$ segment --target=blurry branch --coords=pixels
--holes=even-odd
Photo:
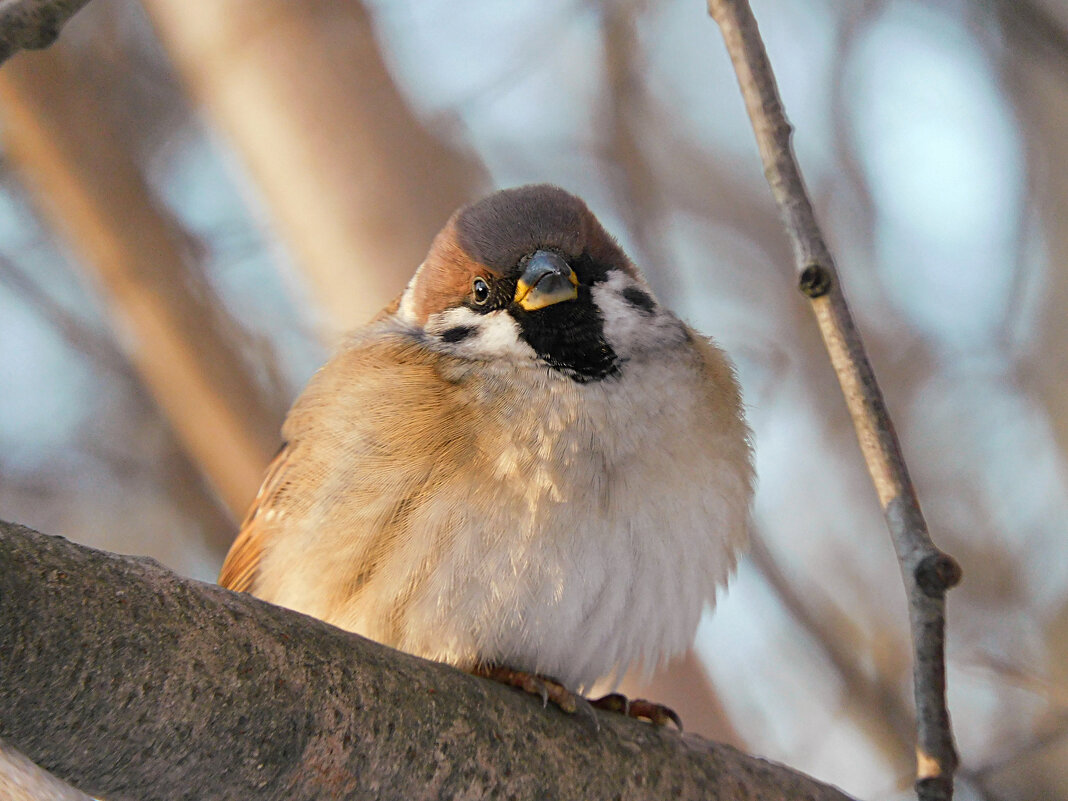
[[[228,315],[189,252],[184,233],[157,202],[108,115],[107,104],[91,102],[92,92],[65,60],[61,46],[43,54],[25,54],[0,71],[0,90],[8,154],[55,228],[64,233],[102,286],[120,343],[193,460],[202,468],[233,513],[240,515],[252,497],[277,442],[282,412],[267,402],[244,358],[242,330]]]
[[[0,281],[15,293],[45,321],[49,324],[68,346],[88,359],[96,366],[116,376],[125,376],[129,374],[129,364],[111,340],[89,325],[78,319],[45,291],[23,271],[4,255],[0,255]]]
[[[392,79],[376,42],[370,16],[360,3],[331,0],[224,0],[192,6],[185,0],[143,0],[159,34],[190,89],[226,135],[258,185],[280,232],[325,312],[329,335],[361,325],[398,293],[422,259],[432,238],[455,208],[479,193],[486,181],[482,166],[471,156],[435,138],[416,117]]]
[[[607,91],[604,102],[606,162],[610,168],[609,176],[617,206],[622,212],[628,230],[634,238],[645,272],[656,276],[660,291],[669,297],[672,293],[668,284],[677,280],[677,271],[672,269],[663,229],[664,209],[658,186],[657,174],[646,155],[644,137],[644,121],[650,118],[645,87],[642,50],[636,29],[636,17],[643,9],[645,0],[609,1],[600,5],[602,38]]]
[[[89,797],[43,770],[16,750],[9,744],[0,739],[0,797],[6,801],[91,801]]]
[[[987,784],[992,782],[1000,773],[1009,769],[1017,769],[1023,764],[1045,750],[1068,738],[1068,713],[1062,712],[1047,720],[1021,744],[1001,751],[996,758],[974,769],[965,769],[961,771],[962,777],[966,777],[972,784],[985,791]]]
[[[200,528],[206,535],[206,544],[218,554],[223,554],[232,542],[234,531],[233,519],[222,507],[219,500],[206,486],[203,476],[182,449],[173,432],[145,392],[129,364],[113,340],[105,336],[54,299],[33,280],[0,254],[0,281],[18,294],[23,301],[49,323],[70,348],[84,355],[94,365],[110,374],[109,378],[128,388],[125,393],[141,412],[154,415],[165,440],[159,449],[162,454],[156,469],[151,471],[138,470],[136,475],[130,475],[132,468],[118,464],[111,454],[95,447],[90,455],[100,459],[124,481],[154,480],[172,500],[174,507],[198,522]]]
[[[906,768],[912,756],[912,717],[901,700],[895,687],[881,678],[869,676],[859,663],[850,636],[843,636],[842,613],[824,600],[813,598],[813,588],[799,590],[786,576],[768,549],[758,531],[751,533],[750,560],[763,577],[791,617],[814,641],[842,682],[846,702],[858,725],[898,770]]]
[[[1018,53],[1031,53],[1039,51],[1059,62],[1062,69],[1061,78],[1065,76],[1063,69],[1068,66],[1068,30],[1061,21],[1051,11],[1035,0],[983,0],[983,4],[987,6],[997,13],[1006,32],[1019,42],[1012,50]]]
[[[851,414],[863,454],[878,495],[902,571],[908,597],[914,653],[914,677],[917,712],[917,794],[925,801],[951,799],[957,759],[945,697],[945,592],[960,580],[960,567],[931,543],[894,429],[843,294],[833,260],[822,237],[790,144],[791,128],[785,116],[774,76],[747,0],[708,0],[708,10],[719,26],[736,71],[769,182],[794,247],[794,257],[802,292],[810,298],[814,313]]]
[[[0,64],[21,49],[37,49],[49,47],[57,38],[63,25],[89,0],[0,0]]]
[[[51,773],[109,801],[171,799],[177,786],[189,798],[350,798],[376,795],[417,800],[464,797],[531,799],[648,798],[785,801],[848,801],[846,795],[787,768],[742,754],[735,749],[607,713],[598,713],[600,731],[522,692],[393,650],[256,598],[178,577],[150,560],[108,554],[0,522],[0,713],[0,736]]]
[[[662,154],[655,166],[671,205],[697,218],[727,227],[745,237],[753,247],[763,251],[769,264],[776,265],[789,263],[790,252],[775,213],[774,204],[764,195],[754,192],[755,184],[737,171],[729,160],[718,159],[687,137],[681,127],[667,126],[657,134]],[[651,98],[650,112],[655,119],[672,112],[656,103],[655,98]],[[713,194],[707,190],[710,186],[717,188]]]
[[[861,35],[865,33],[885,6],[886,0],[864,0],[859,3],[845,8],[840,17],[835,38],[833,62],[835,66],[830,87],[831,135],[837,160],[836,171],[844,176],[852,192],[851,205],[858,207],[853,212],[857,218],[859,231],[868,245],[873,243],[876,213],[868,178],[859,160],[846,80],[849,64]]]
[[[1018,26],[1022,20],[1034,19],[1033,14],[1012,15],[1012,8],[1005,8],[1005,31],[1018,38],[1002,65],[1007,97],[1014,103],[1028,166],[1029,196],[1034,204],[1034,215],[1028,224],[1039,226],[1043,267],[1037,307],[1038,320],[1027,323],[1035,326],[1037,341],[1027,347],[1029,353],[1021,362],[1021,383],[1041,399],[1063,458],[1068,452],[1068,384],[1062,379],[1068,369],[1068,315],[1064,315],[1064,298],[1068,296],[1068,228],[1064,222],[1068,217],[1068,138],[1063,134],[1068,116],[1068,37],[1051,18],[1034,30],[1034,35],[1051,36],[1049,52],[1056,57],[1051,64],[1029,56],[1034,52],[1040,52]],[[1066,46],[1062,49],[1051,45],[1062,40]]]

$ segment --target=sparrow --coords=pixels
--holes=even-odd
[[[449,219],[400,297],[368,324],[351,334],[300,395],[283,424],[284,441],[221,569],[220,584],[302,612],[404,651],[540,693],[570,712],[594,682],[635,667],[650,671],[691,646],[702,611],[726,582],[745,543],[753,477],[750,437],[733,368],[723,352],[660,303],[640,272],[580,199],[553,185],[533,185],[499,191],[459,210]],[[603,705],[660,722],[678,717],[654,703],[629,704],[613,694]]]

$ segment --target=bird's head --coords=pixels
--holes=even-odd
[[[686,335],[675,317],[661,308],[640,273],[580,199],[552,185],[533,185],[499,191],[456,212],[436,237],[427,256],[401,298],[398,315],[405,323],[421,328],[442,350],[464,358],[538,361],[582,383],[615,377],[630,357],[667,339],[675,342]]]

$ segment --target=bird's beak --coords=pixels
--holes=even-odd
[[[534,253],[527,262],[518,283],[514,300],[525,310],[532,311],[557,303],[577,298],[578,279],[566,261],[559,255],[550,251],[539,250]]]

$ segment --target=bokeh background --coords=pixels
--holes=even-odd
[[[550,180],[582,195],[645,270],[662,298],[734,355],[755,433],[760,487],[754,509],[754,548],[686,658],[635,689],[672,703],[693,729],[789,764],[868,800],[909,798],[914,759],[907,612],[898,569],[845,410],[793,268],[720,35],[698,0],[387,1],[325,0],[92,0],[46,52],[17,54],[0,71],[0,516],[101,548],[155,557],[183,574],[211,581],[274,449],[283,412],[341,332],[364,321],[401,289],[451,209],[496,187]],[[890,406],[936,542],[962,562],[966,580],[949,601],[949,699],[962,758],[958,799],[1068,799],[1068,381],[1068,1],[1045,0],[753,0],[795,134],[795,147]]]

